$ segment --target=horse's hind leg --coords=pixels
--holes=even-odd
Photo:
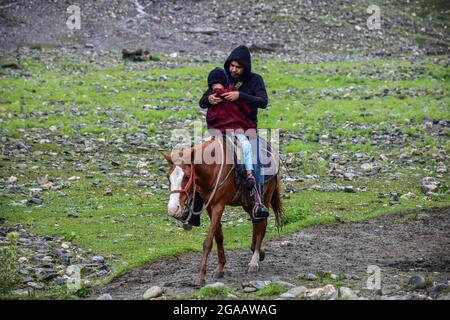
[[[258,225],[257,224],[253,224],[253,232],[251,248],[252,253],[254,253],[256,246],[256,241],[258,232],[257,227],[258,229]],[[263,261],[265,257],[265,252],[261,245],[259,252],[259,261]],[[265,229],[263,234],[262,238],[264,238],[265,233]]]
[[[265,255],[264,251],[261,248],[262,243],[267,225],[267,219],[264,219],[253,225],[253,237],[254,241],[252,241],[252,248],[253,254],[250,262],[248,266],[248,272],[257,272],[259,269],[259,264],[258,262],[263,260]]]
[[[222,278],[224,274],[224,268],[226,261],[223,243],[224,238],[223,236],[222,227],[220,223],[219,226],[215,234],[215,240],[217,245],[218,259],[218,264],[214,271],[214,277],[217,278]]]

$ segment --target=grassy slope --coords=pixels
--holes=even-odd
[[[144,133],[150,137],[163,132],[160,123],[167,120],[182,120],[187,117],[202,118],[196,105],[205,85],[204,78],[211,65],[189,66],[166,70],[154,65],[139,71],[123,66],[101,69],[83,63],[57,60],[48,69],[40,61],[26,60],[23,70],[16,72],[5,71],[0,80],[1,135],[27,140],[33,151],[41,149],[45,153],[37,158],[22,172],[17,169],[17,159],[1,160],[1,176],[5,180],[12,175],[17,176],[26,189],[36,187],[35,179],[47,174],[65,181],[72,176],[81,176],[79,180],[70,181],[70,188],[63,189],[64,195],[55,191],[43,193],[43,207],[20,207],[11,204],[30,197],[11,192],[1,196],[0,214],[10,224],[31,223],[33,232],[66,236],[76,244],[107,256],[117,275],[125,270],[162,257],[201,249],[207,225],[203,216],[203,227],[185,233],[166,214],[167,189],[148,196],[149,188],[138,187],[135,178],[123,178],[113,174],[126,169],[137,173],[136,162],[142,159],[156,159],[148,169],[152,176],[140,180],[155,179],[165,184],[165,177],[159,168],[164,164],[154,149],[148,154],[131,147],[123,154],[107,144],[129,132]],[[260,126],[297,132],[313,137],[326,131],[344,139],[360,136],[369,136],[371,128],[350,131],[344,124],[377,124],[377,129],[388,128],[393,122],[400,127],[406,126],[406,119],[416,119],[404,129],[420,135],[413,145],[424,149],[423,158],[431,166],[430,155],[444,146],[448,154],[450,145],[426,134],[421,127],[424,117],[449,120],[449,70],[426,59],[414,64],[406,61],[378,61],[311,64],[290,64],[272,60],[257,63],[255,67],[264,77],[270,96],[270,108],[260,114]],[[367,187],[367,192],[355,193],[304,191],[292,195],[285,203],[288,224],[282,232],[292,232],[303,226],[319,223],[333,223],[336,213],[348,220],[358,220],[417,206],[450,205],[449,195],[425,200],[420,189],[422,177],[431,174],[428,167],[418,167],[416,171],[409,168],[399,169],[401,179],[363,178],[351,182],[336,180],[341,184]],[[106,141],[103,151],[107,159],[120,161],[122,167],[104,174],[83,153],[78,156],[86,163],[86,171],[77,173],[62,152],[71,150],[52,141],[57,135],[82,136]],[[323,146],[307,139],[282,142],[284,152],[306,152],[301,175],[314,174],[325,177],[328,161],[317,161],[317,151],[338,151],[363,152],[376,155],[386,151],[382,146],[344,142],[343,147]],[[251,226],[241,210],[227,209],[224,218],[226,248],[249,247]],[[420,197],[416,200],[404,200],[404,206],[387,207],[388,199],[378,199],[378,192],[413,192]],[[187,106],[178,112],[141,109],[144,105]],[[112,115],[129,124],[128,128],[111,126],[109,117],[103,111],[112,107]],[[34,110],[61,110],[63,113],[33,118],[23,116]],[[406,98],[397,93],[376,97],[387,88],[406,92]],[[50,142],[31,142],[32,135],[50,136]],[[69,111],[70,107],[77,107],[86,115],[74,118]],[[272,221],[266,238],[274,238],[277,234]],[[76,210],[80,216],[76,219],[67,218],[69,210]],[[395,155],[411,147],[386,150]],[[113,196],[107,198],[103,194],[106,187],[111,188]],[[52,125],[61,126],[56,134],[47,130]],[[415,90],[426,93],[419,95],[407,95]],[[91,183],[96,180],[101,181],[100,188]],[[28,73],[30,77],[16,77],[21,73]],[[363,99],[368,95],[375,95],[371,100]],[[330,122],[337,128],[329,129]],[[299,188],[305,184],[295,183]]]

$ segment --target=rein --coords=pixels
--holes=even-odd
[[[222,174],[224,162],[224,156],[223,145],[219,140],[215,140],[221,144],[221,148],[222,152],[221,155],[222,159],[218,176],[217,176],[215,185],[209,198],[207,203],[203,205],[202,209],[197,212],[194,209],[194,201],[196,189],[195,178],[195,171],[194,166],[195,165],[191,164],[191,171],[188,182],[183,189],[175,190],[170,191],[169,194],[178,193],[185,193],[188,198],[188,202],[189,214],[187,218],[182,223],[187,224],[191,219],[193,215],[198,215],[202,213],[209,205],[218,189],[219,185],[220,178]],[[221,187],[228,178],[230,174],[233,170],[234,166],[233,167],[219,186]],[[189,193],[189,189],[192,184],[193,188],[192,194]]]
[[[169,195],[175,193],[185,193],[188,197],[189,195],[189,189],[192,183],[193,185],[193,193],[195,193],[196,186],[195,181],[195,172],[193,164],[191,164],[191,171],[188,182],[187,183],[183,189],[173,190],[172,189],[169,193]]]

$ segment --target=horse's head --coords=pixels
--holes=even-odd
[[[193,165],[182,160],[182,157],[178,157],[175,161],[172,156],[162,153],[162,154],[170,166],[168,173],[166,175],[169,181],[169,187],[170,189],[168,207],[168,215],[177,219],[182,219],[182,207],[188,205],[190,197],[193,196],[195,181],[195,173],[193,167]]]

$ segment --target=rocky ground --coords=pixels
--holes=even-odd
[[[290,224],[310,216],[330,215],[342,223],[341,212],[358,215],[367,207],[374,209],[415,205],[417,209],[449,198],[448,153],[449,127],[446,81],[449,62],[448,4],[444,1],[380,1],[382,29],[370,30],[366,26],[368,1],[211,1],[82,1],[80,31],[66,28],[68,0],[37,1],[5,0],[0,2],[0,47],[2,72],[1,123],[1,206],[8,225],[0,228],[0,247],[8,244],[7,233],[17,232],[21,288],[11,293],[26,297],[52,287],[64,287],[73,273],[69,266],[80,265],[88,286],[112,274],[110,263],[123,262],[112,254],[96,254],[70,242],[75,239],[106,244],[102,249],[122,255],[134,246],[133,239],[155,251],[156,226],[161,226],[161,239],[180,228],[176,221],[162,218],[166,199],[165,163],[156,150],[170,150],[172,145],[166,134],[175,128],[191,128],[194,120],[203,119],[204,113],[195,111],[204,83],[204,74],[158,74],[181,67],[222,62],[232,47],[248,43],[261,70],[270,81],[271,112],[280,125],[281,148],[301,144],[282,154],[283,199],[296,204],[289,213]],[[249,250],[228,250],[228,263],[223,285],[208,277],[211,286],[231,289],[228,298],[259,298],[271,283],[285,288],[271,298],[449,299],[449,208],[380,217],[372,221],[313,227],[267,243],[267,256],[258,274],[246,274]],[[199,260],[199,253],[160,260],[128,272],[102,288],[96,288],[90,298],[138,299],[188,297],[198,291],[192,284]],[[359,102],[357,115],[319,109],[319,103],[333,99],[336,105],[349,100]],[[319,74],[342,84],[321,88],[299,88],[286,80],[314,81]],[[382,290],[365,290],[368,265],[378,265],[382,271]],[[148,49],[153,57],[141,64],[122,60],[121,49]],[[241,213],[231,210],[223,219],[225,227],[236,228],[248,223]],[[296,115],[296,110],[318,117],[295,127],[285,120]],[[284,69],[283,62],[319,62],[317,68]],[[323,61],[356,61],[354,66],[324,67]],[[93,96],[110,95],[99,103],[76,99],[88,92]],[[192,93],[175,86],[181,81],[197,84],[199,91]],[[65,237],[38,235],[28,230],[38,228],[41,234],[58,234],[70,230]],[[394,64],[375,65],[373,59],[397,59]],[[122,93],[136,94],[137,100],[119,100]],[[407,114],[407,110],[419,103],[421,112]],[[23,220],[31,223],[12,226],[9,220]],[[390,101],[387,105],[371,105],[380,98]],[[144,113],[167,117],[156,121]],[[300,201],[300,195],[313,196],[314,200]],[[287,95],[289,106],[278,106]],[[56,72],[42,77],[42,69]],[[268,125],[263,113],[259,120]],[[400,61],[412,62],[406,68]],[[212,255],[209,270],[216,259]]]
[[[266,259],[260,263],[260,272],[252,274],[247,272],[247,264],[252,256],[250,250],[232,250],[226,252],[227,261],[225,276],[220,280],[212,278],[212,271],[217,260],[213,251],[208,262],[207,287],[227,287],[234,290],[233,294],[207,298],[250,299],[258,298],[257,292],[272,284],[277,284],[285,288],[280,294],[268,298],[293,299],[372,299],[390,300],[417,299],[421,300],[438,299],[450,300],[450,262],[448,252],[450,252],[450,211],[448,207],[420,211],[416,212],[413,219],[410,213],[386,216],[360,223],[342,223],[337,225],[315,226],[266,243]],[[107,285],[94,291],[93,298],[134,299],[167,299],[191,296],[197,288],[193,285],[201,254],[197,253],[175,257],[152,263],[126,273]],[[381,270],[381,287],[377,290],[368,289],[368,266],[378,266]]]
[[[15,253],[18,265],[19,273],[19,289],[12,291],[11,294],[19,296],[29,296],[36,290],[48,289],[52,287],[64,287],[77,280],[81,281],[75,291],[79,289],[83,286],[89,286],[97,284],[99,280],[106,279],[110,273],[110,268],[105,262],[105,258],[99,255],[95,255],[91,252],[78,247],[70,242],[70,238],[66,239],[62,238],[47,236],[41,236],[26,231],[27,226],[23,226],[19,225],[14,227],[0,227],[0,246],[10,246],[11,240],[7,238],[7,234],[17,233],[16,245],[17,249]]]
[[[72,30],[66,26],[70,15],[66,9],[74,3],[68,0],[38,1],[33,2],[6,0],[0,2],[0,46],[11,53],[21,47],[45,47],[74,48],[81,52],[87,49],[94,48],[99,50],[148,49],[153,53],[188,54],[205,58],[217,55],[222,56],[232,48],[243,43],[250,45],[254,51],[266,52],[273,56],[280,55],[297,58],[302,60],[318,56],[324,59],[340,59],[352,56],[388,56],[409,53],[448,54],[448,33],[446,17],[449,8],[446,1],[427,1],[396,3],[389,1],[378,1],[382,22],[380,29],[369,30],[367,26],[369,1],[328,0],[324,1],[294,1],[288,0],[272,2],[252,1],[146,1],[142,0],[118,1],[85,1],[80,5],[81,28]]]

